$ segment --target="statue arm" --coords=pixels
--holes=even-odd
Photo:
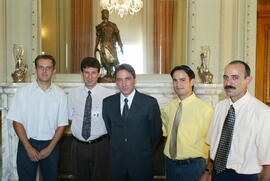
[[[114,24],[113,25],[115,29],[115,33],[117,41],[122,53],[123,53],[123,45],[121,40],[120,33],[117,26]]]
[[[119,31],[118,30],[117,37],[118,44],[120,48],[122,53],[123,53],[123,46],[120,35]]]
[[[98,50],[98,47],[100,40],[99,36],[97,34],[96,39],[95,50],[94,50],[95,52],[94,55],[96,59],[96,54]]]

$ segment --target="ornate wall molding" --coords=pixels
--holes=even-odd
[[[31,14],[32,20],[32,52],[31,60],[34,60],[38,54],[39,55],[41,52],[41,17],[40,12],[41,8],[41,4],[40,0],[32,0],[32,10]],[[30,66],[29,64],[29,69],[31,77],[31,81],[35,80],[35,78],[34,61]]]
[[[5,7],[6,5],[5,0],[0,0],[0,66],[0,83],[2,80],[2,82],[6,81],[6,60],[5,62],[6,56],[6,49],[5,45],[6,39],[6,28],[5,24],[6,14]]]
[[[223,80],[221,75],[226,64],[233,59],[241,59],[247,61],[251,68],[253,73],[255,72],[256,54],[256,18],[257,0],[230,0],[224,1],[218,0],[214,1],[208,0],[203,1],[195,0],[187,1],[187,38],[188,36],[187,45],[187,54],[186,63],[192,67],[195,71],[198,65],[199,55],[201,46],[208,45],[210,46],[211,53],[209,69],[214,75],[214,82],[220,82]],[[254,83],[251,87],[251,92],[254,92]],[[214,17],[212,23],[208,20]],[[205,28],[204,26],[209,26],[209,29]],[[211,14],[207,12],[211,10]],[[202,31],[204,30],[208,30],[208,32]]]
[[[237,15],[237,19],[234,23],[234,26],[238,28],[236,36],[236,41],[234,46],[236,51],[235,53],[234,51],[234,59],[240,59],[248,63],[251,69],[251,72],[254,79],[255,80],[256,64],[256,44],[257,12],[257,0],[248,0],[244,1],[240,0],[238,0],[234,3],[237,3],[236,8],[237,6],[235,14]],[[255,91],[255,82],[254,80],[250,85],[249,90],[254,93]]]
[[[187,46],[186,51],[187,49],[187,53],[186,64],[196,66],[193,60],[196,60],[197,58],[195,47],[196,47],[196,34],[197,26],[196,21],[197,11],[196,13],[197,7],[197,0],[190,0],[192,1],[187,0],[186,2],[187,6],[187,23],[186,27],[187,31],[186,31],[188,36],[186,46]]]

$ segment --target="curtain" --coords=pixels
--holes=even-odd
[[[169,73],[171,69],[172,65],[173,52],[174,46],[173,47],[174,41],[174,26],[176,10],[176,1],[172,0],[155,0],[154,3],[154,73]]]
[[[74,0],[73,3],[74,10],[73,21],[74,21],[73,26],[74,24],[73,31],[73,68],[72,73],[79,73],[80,71],[80,63],[83,58],[87,56],[94,56],[93,44],[91,43],[95,41],[95,37],[92,36],[94,29],[95,29],[93,25],[92,18],[92,1],[90,0]]]
[[[174,33],[173,52],[172,65],[171,69],[176,66],[179,65],[186,64],[186,53],[185,55],[186,47],[186,38],[185,33],[186,35],[186,28],[185,30],[186,24],[186,19],[185,21],[186,15],[186,8],[185,10],[186,5],[186,1],[182,0],[178,0],[177,2],[176,0],[176,14],[174,26]]]

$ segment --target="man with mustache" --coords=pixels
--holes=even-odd
[[[207,165],[207,172],[202,176],[200,181],[211,180],[211,176],[208,171],[213,170],[212,181],[258,181],[258,176],[256,175],[260,173],[261,181],[270,181],[270,121],[270,108],[254,97],[247,90],[248,86],[252,80],[249,66],[243,61],[236,60],[229,63],[225,68],[223,77],[224,81],[224,88],[226,93],[229,98],[222,101],[217,104],[214,115],[207,138],[207,142],[210,146],[210,159]]]

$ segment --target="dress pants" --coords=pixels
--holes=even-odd
[[[214,174],[212,180],[213,181],[258,181],[258,177],[257,174],[239,174],[234,171],[235,170],[229,169],[227,169],[218,174]]]
[[[56,145],[54,149],[48,157],[44,159],[37,162],[34,162],[30,160],[26,151],[21,141],[20,140],[18,144],[17,161],[17,168],[19,179],[19,181],[36,181],[37,169],[39,165],[40,167],[41,173],[43,180],[44,181],[57,181],[58,167],[59,155],[60,151],[60,147],[59,143]],[[49,145],[51,141],[40,141],[32,139],[29,140],[29,141],[31,145],[39,151],[45,148]]]
[[[109,152],[109,141],[108,136],[107,136],[100,141],[95,143],[89,144],[91,143],[83,143],[73,138],[71,151],[72,157],[72,164],[73,180],[76,181],[110,181]]]
[[[112,181],[153,181],[153,177],[152,174],[139,174],[141,173],[134,174],[128,173],[128,170],[125,175],[112,175]]]
[[[200,177],[203,173],[206,165],[206,163],[205,159],[201,158],[189,159],[177,161],[171,160],[173,159],[166,158],[166,181],[198,181]]]

